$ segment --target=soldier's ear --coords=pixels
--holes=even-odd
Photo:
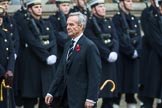
[[[119,3],[121,8],[123,8],[124,4],[124,1],[120,1],[120,3]]]
[[[28,11],[31,13],[32,11],[31,7],[27,9],[29,10]]]
[[[91,13],[96,13],[96,10],[94,6],[91,10],[93,12]]]

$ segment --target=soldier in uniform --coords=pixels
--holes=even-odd
[[[44,102],[44,97],[46,94],[52,79],[54,79],[55,69],[55,64],[57,57],[56,58],[57,51],[56,38],[54,34],[54,32],[51,25],[48,21],[45,21],[41,18],[42,14],[42,9],[41,0],[29,0],[26,2],[27,8],[27,10],[29,13],[27,18],[22,20],[19,28],[21,46],[20,47],[21,50],[17,59],[18,64],[19,68],[17,69],[19,76],[18,74],[18,79],[16,84],[18,84],[16,89],[22,99],[24,108],[34,108],[34,106],[37,102],[38,96],[39,98],[39,108],[48,108],[46,104]]]
[[[28,12],[26,8],[26,0],[21,0],[20,4],[21,2],[21,8],[16,11],[13,16],[13,17],[15,20],[17,26],[16,26],[18,30],[22,29],[21,28],[21,21],[25,19],[27,16]],[[21,81],[17,78],[19,78],[20,75],[21,77],[21,73],[19,70],[18,72],[19,66],[20,63],[18,62],[19,60],[16,60],[15,66],[15,70],[14,73],[15,71],[14,82],[13,80],[14,84],[14,90],[15,100],[17,107],[20,106],[22,106],[22,100],[20,96],[18,95],[20,95],[17,89],[18,88],[20,88],[16,86],[18,86],[17,82]],[[21,54],[21,49],[20,48],[22,47],[19,47],[19,50],[17,55]],[[19,46],[22,46],[20,44],[22,43],[19,42]],[[20,57],[16,58],[18,59]],[[18,32],[19,34],[19,30]]]
[[[70,12],[80,12],[85,15],[88,17],[86,18],[89,18],[91,14],[87,3],[87,0],[73,0],[76,2],[72,4],[74,4],[73,9],[70,10]]]
[[[28,0],[21,0],[21,8],[16,11],[13,16],[16,22],[18,28],[20,23],[21,26],[21,20],[22,20],[27,17],[28,11],[27,12],[26,1]]]
[[[138,92],[139,74],[139,59],[141,55],[141,50],[142,46],[141,41],[141,35],[140,30],[139,21],[135,16],[130,13],[130,11],[132,8],[132,0],[120,0],[119,5],[118,3],[119,9],[119,13],[115,15],[114,14],[113,21],[114,23],[117,31],[119,42],[119,57],[117,65],[117,73],[118,85],[117,83],[119,95],[115,100],[114,108],[119,108],[119,105],[122,93],[125,93],[125,97],[126,97],[125,101],[127,102],[127,108],[136,108],[136,101],[134,97],[134,94]]]
[[[14,69],[14,65],[15,61],[14,56],[14,49],[13,44],[11,39],[10,34],[7,28],[5,28],[3,20],[3,18],[5,14],[5,12],[4,7],[1,7],[0,5],[0,53],[1,51],[0,56],[0,84],[1,82],[0,91],[0,108],[6,108],[10,107],[11,108],[15,108],[14,100],[13,95],[13,90],[6,86],[9,85],[11,88],[12,86],[13,75]]]
[[[66,22],[67,18],[69,14],[70,8],[70,0],[56,0],[56,5],[58,9],[58,11],[54,14],[56,15],[51,15],[49,18],[50,21],[56,34],[57,34],[56,37],[58,50],[57,53],[58,51],[57,58],[57,64],[58,64],[62,56],[63,51],[65,43],[70,39],[70,38],[67,33],[66,26],[67,25]]]
[[[93,41],[94,41],[98,48],[100,52],[102,64],[102,69],[101,84],[102,84],[108,79],[112,79],[116,84],[116,63],[118,56],[118,51],[119,45],[117,36],[115,28],[113,23],[110,19],[105,17],[106,15],[106,9],[104,5],[104,0],[91,0],[89,4],[90,4],[93,16],[89,19],[85,32],[86,36]],[[117,95],[115,91],[114,93],[108,92],[112,85],[111,84],[107,86],[100,92],[100,93],[99,97],[102,98],[103,101],[102,106],[101,108],[113,108],[112,105],[112,99]]]
[[[4,27],[7,29],[8,29],[9,33],[14,44],[15,54],[14,53],[15,58],[15,60],[18,54],[19,46],[19,36],[16,23],[14,18],[13,17],[8,15],[7,13],[9,5],[10,0],[0,0],[0,6],[4,6],[5,8],[5,14],[3,18]]]
[[[139,96],[140,100],[145,104],[140,108],[153,108],[154,97],[155,98],[157,98],[162,99],[162,66],[161,68],[162,60],[162,36],[161,38],[162,30],[162,21],[161,17],[162,13],[161,8],[162,10],[162,1],[160,0],[151,0],[151,6],[147,7],[142,13],[141,18],[141,22],[142,28],[144,32],[143,41],[143,47],[141,63],[141,68],[140,87]],[[162,107],[161,104],[158,104],[157,108],[161,108]]]

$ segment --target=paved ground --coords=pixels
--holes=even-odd
[[[125,96],[123,95],[122,94],[122,99],[120,103],[120,108],[128,108],[126,106],[126,102],[124,100]],[[102,101],[103,100],[99,99],[97,108],[100,108]],[[137,103],[138,101],[137,105],[137,108],[140,108],[140,102],[137,98]]]
[[[126,102],[124,100],[125,96],[123,95],[122,94],[122,99],[120,104],[120,108],[128,108],[126,106]],[[100,108],[102,101],[102,99],[99,99],[97,104],[97,108]],[[140,102],[137,98],[137,108],[140,108]],[[156,106],[155,104],[153,108],[156,108]],[[35,107],[36,108],[38,108],[37,104]],[[19,108],[24,108],[22,107],[16,107]]]

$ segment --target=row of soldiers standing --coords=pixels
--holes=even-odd
[[[87,25],[84,34],[96,44],[100,52],[102,64],[102,75],[101,84],[108,79],[112,79],[116,84],[117,88],[114,93],[108,92],[112,85],[107,85],[103,91],[100,91],[99,97],[103,99],[101,108],[119,108],[120,100],[122,92],[126,94],[127,108],[136,108],[137,101],[134,97],[135,92],[139,94],[139,99],[145,104],[140,107],[143,108],[152,108],[154,98],[162,99],[162,78],[160,65],[161,63],[161,35],[160,37],[161,29],[161,10],[160,6],[161,2],[156,2],[151,0],[151,6],[146,8],[143,12],[141,19],[143,31],[144,31],[144,36],[142,39],[139,20],[129,12],[132,8],[132,0],[121,0],[119,3],[119,13],[115,15],[112,19],[106,17],[106,9],[104,5],[104,0],[91,0],[89,4],[91,8],[91,14],[87,7],[86,1],[82,0],[76,0],[76,6],[70,10],[70,0],[56,0],[56,4],[58,11],[47,20],[42,19],[42,8],[40,0],[28,0],[24,2],[25,6],[20,10],[15,13],[13,17],[8,16],[7,11],[9,0],[0,0],[0,5],[3,11],[0,14],[0,23],[2,18],[0,38],[2,43],[0,47],[3,53],[0,53],[0,73],[2,73],[0,77],[1,83],[4,78],[7,85],[11,85],[13,89],[3,89],[4,100],[0,103],[0,107],[7,108],[7,106],[14,108],[14,101],[9,101],[7,95],[8,90],[11,98],[15,97],[16,105],[20,106],[22,105],[26,108],[34,108],[34,106],[37,102],[39,96],[39,108],[47,108],[47,106],[44,102],[44,98],[49,88],[51,82],[54,78],[57,67],[61,58],[65,43],[71,38],[67,35],[66,26],[66,20],[70,12],[79,11],[86,15],[88,19]],[[160,103],[157,108],[161,108]],[[61,95],[58,92],[58,97]],[[14,88],[14,96],[13,96],[13,90]],[[13,68],[15,63],[15,69]]]

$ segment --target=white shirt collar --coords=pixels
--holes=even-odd
[[[71,39],[75,41],[73,47],[74,48],[76,44],[83,34],[82,32],[79,36],[73,39]]]

